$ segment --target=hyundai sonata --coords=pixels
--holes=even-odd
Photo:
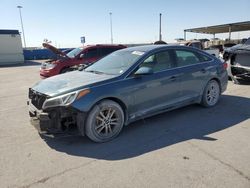
[[[146,46],[135,47],[119,50],[105,57],[94,64],[81,71],[75,71],[43,80],[39,82],[29,89],[29,110],[32,124],[38,129],[40,133],[51,132],[53,133],[63,131],[72,125],[76,125],[81,135],[86,135],[92,140],[96,142],[103,142],[108,141],[117,136],[125,125],[137,120],[194,103],[199,103],[206,107],[211,107],[216,105],[222,92],[226,90],[228,77],[225,64],[215,57],[195,48],[182,46],[160,45],[150,45]]]

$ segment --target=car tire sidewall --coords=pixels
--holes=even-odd
[[[124,123],[124,113],[122,109],[119,104],[111,100],[104,100],[94,106],[90,111],[87,117],[85,128],[86,134],[92,141],[97,142],[106,142],[111,140],[115,138],[121,131],[123,127]],[[120,120],[120,124],[115,133],[112,137],[102,137],[96,133],[95,128],[95,118],[98,113],[99,115],[100,110],[108,107],[110,107],[115,109],[119,115]]]
[[[221,94],[220,87],[218,81],[214,80],[210,80],[207,84],[203,92],[202,100],[201,104],[205,107],[211,107],[215,106],[218,102]],[[211,84],[213,83],[217,84],[219,90],[219,94],[216,102],[212,105],[208,103],[207,98],[207,94],[210,84]]]

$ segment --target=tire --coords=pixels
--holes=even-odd
[[[86,134],[92,141],[97,142],[106,142],[111,140],[117,136],[121,131],[123,127],[124,123],[124,113],[120,105],[115,102],[111,100],[104,100],[100,102],[101,103],[95,105],[89,113],[86,122],[85,126]]]
[[[207,84],[203,92],[203,94],[201,104],[206,107],[211,107],[215,106],[218,102],[220,97],[221,91],[220,93],[220,88],[219,83],[215,80],[210,80]]]

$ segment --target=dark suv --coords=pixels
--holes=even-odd
[[[43,63],[40,69],[40,76],[43,78],[51,77],[52,76],[74,70],[71,68],[80,64],[84,64],[86,65],[91,64],[95,62],[101,58],[117,50],[122,49],[127,47],[123,45],[101,45],[97,44],[99,45],[88,45],[90,46],[76,48],[66,54],[64,54],[60,53],[60,58],[56,60],[50,61]],[[59,50],[54,47],[47,44],[46,43],[46,47],[54,52],[58,54]]]

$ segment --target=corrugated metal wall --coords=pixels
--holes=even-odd
[[[0,65],[12,64],[23,63],[24,61],[23,51],[22,46],[20,34],[10,34],[0,33]]]

